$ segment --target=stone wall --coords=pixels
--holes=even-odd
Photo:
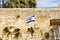
[[[45,8],[35,9],[36,8],[29,9],[31,8],[12,8],[14,9],[10,8],[0,8],[0,30],[1,34],[0,32],[2,38],[4,39],[2,40],[6,40],[7,37],[3,38],[5,37],[2,37],[3,32],[2,31],[4,27],[8,27],[13,26],[16,28],[20,28],[21,29],[20,33],[21,31],[22,37],[18,39],[21,40],[41,40],[43,37],[45,32],[47,32],[53,27],[51,26],[50,25],[50,19],[60,19],[60,9],[58,8],[47,8],[49,9]],[[27,21],[26,20],[30,17],[34,15],[35,17],[35,22],[33,23],[26,23]],[[27,32],[27,28],[31,28],[29,27],[33,27],[35,32],[34,33],[34,34],[32,38],[29,32]],[[8,40],[14,40],[16,39],[10,36],[9,38],[11,38]],[[21,17],[17,18],[17,16],[18,15]],[[13,29],[14,31],[14,28]]]

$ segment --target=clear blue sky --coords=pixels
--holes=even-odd
[[[60,4],[60,0],[36,0],[37,2],[37,7],[40,8],[48,8],[58,6],[56,5]]]

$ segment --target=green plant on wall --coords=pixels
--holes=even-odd
[[[3,32],[7,37],[8,39],[7,40],[9,39],[9,35],[12,33],[9,31],[9,27],[5,27],[3,30]]]
[[[45,38],[48,39],[49,37],[49,32],[45,32]]]
[[[34,30],[32,27],[30,28],[28,28],[28,32],[32,33],[31,34],[31,36],[33,36]]]
[[[20,18],[20,15],[17,15],[16,17],[17,19]]]
[[[36,8],[36,0],[11,0],[7,2],[3,5],[3,8]]]
[[[15,38],[19,39],[18,38],[19,36],[22,37],[22,36],[20,32],[20,29],[18,28],[17,27],[14,31],[15,35],[14,33]]]
[[[0,40],[2,40],[2,38],[0,38]]]
[[[9,31],[8,27],[5,27],[3,30],[4,33],[8,33]]]

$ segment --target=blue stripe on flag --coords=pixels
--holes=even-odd
[[[33,20],[26,23],[34,22],[36,20]]]

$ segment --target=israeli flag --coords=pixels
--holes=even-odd
[[[34,18],[36,17],[32,16],[31,17],[27,19],[27,23],[34,22],[35,22],[35,19]]]

